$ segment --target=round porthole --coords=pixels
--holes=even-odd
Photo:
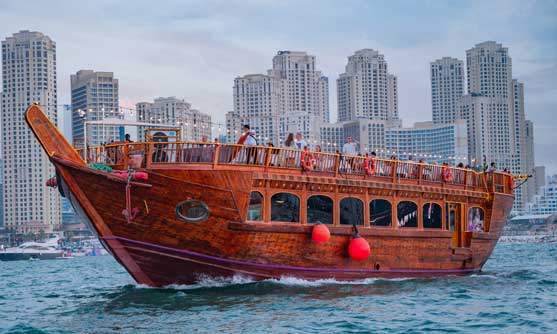
[[[196,200],[187,200],[179,203],[176,207],[176,213],[179,218],[187,222],[192,223],[197,223],[206,220],[210,214],[208,206],[203,202]]]

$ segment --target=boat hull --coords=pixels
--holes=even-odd
[[[52,260],[61,257],[61,253],[43,253],[39,254],[33,253],[4,253],[0,252],[0,261],[10,261],[33,260]]]
[[[293,277],[308,280],[334,279],[340,281],[348,281],[361,280],[369,278],[430,277],[453,275],[464,275],[479,271],[479,268],[457,269],[372,269],[353,269],[331,268],[303,267],[256,263],[229,259],[212,256],[128,239],[115,237],[116,238],[104,238],[106,242],[115,241],[122,247],[158,287],[173,284],[192,284],[208,278],[213,279],[228,279],[238,277],[244,277],[252,280],[277,279],[288,277]]]
[[[378,277],[429,277],[449,275],[464,275],[480,271],[495,246],[504,220],[503,211],[495,209],[492,214],[492,233],[475,233],[468,249],[451,247],[452,237],[450,231],[437,231],[361,228],[360,232],[371,245],[371,256],[365,261],[352,261],[347,252],[353,229],[347,226],[331,226],[332,237],[326,244],[315,244],[311,238],[311,225],[292,223],[283,224],[242,222],[237,204],[242,194],[235,193],[236,185],[252,182],[252,175],[230,171],[182,170],[148,171],[150,187],[132,187],[132,203],[140,212],[131,222],[127,222],[121,211],[125,208],[125,184],[109,179],[103,174],[54,162],[62,176],[62,186],[79,215],[97,232],[103,244],[130,273],[138,283],[154,286],[164,286],[170,284],[191,284],[205,278],[226,278],[240,275],[256,280],[285,277],[294,277],[310,280],[324,279],[355,280]],[[206,221],[196,224],[187,223],[177,218],[175,211],[176,204],[188,198],[205,201],[213,211]],[[513,204],[507,197],[502,195],[493,199],[496,206],[505,207]],[[215,186],[228,178],[223,187]],[[205,180],[202,186],[196,180]]]
[[[69,198],[76,212],[97,234],[104,246],[138,283],[154,286],[194,283],[206,277],[218,278],[242,275],[257,280],[287,276],[311,280],[322,279],[354,280],[378,277],[415,277],[468,274],[481,270],[496,244],[511,208],[514,197],[503,181],[505,175],[491,175],[491,184],[486,183],[486,175],[472,175],[474,182],[462,185],[452,185],[445,182],[432,182],[422,177],[406,180],[397,179],[410,174],[398,173],[395,164],[390,178],[370,178],[358,175],[342,177],[326,171],[312,175],[299,169],[275,169],[268,160],[265,166],[235,166],[226,158],[220,166],[216,147],[212,160],[196,159],[190,163],[163,163],[151,160],[151,154],[147,153],[148,164],[138,170],[148,175],[148,180],[136,181],[87,167],[84,161],[36,105],[26,112],[26,119],[56,169],[62,193]],[[351,226],[342,224],[340,210],[342,199],[354,197],[363,205],[364,226],[360,226],[359,233],[370,245],[371,255],[363,261],[355,261],[348,255],[348,247],[354,232]],[[312,225],[307,222],[306,205],[309,196],[324,195],[333,202],[334,225],[329,225],[331,236],[326,243],[314,243],[311,237]],[[403,201],[412,201],[416,207],[412,213],[420,221],[426,205],[433,203],[443,206],[443,213],[454,212],[452,225],[442,218],[442,228],[426,229],[421,221],[413,228],[399,227],[394,212],[398,212],[397,205]],[[291,223],[272,221],[272,197],[279,193],[295,194],[300,204]],[[374,199],[387,199],[392,205],[390,227],[370,226],[370,213],[368,205]],[[191,200],[205,203],[211,213],[203,220],[186,222],[177,213],[179,204]],[[485,231],[469,232],[466,223],[470,209],[478,207],[485,212]],[[251,191],[257,191],[263,199],[261,221],[256,222],[247,221]],[[495,191],[496,176],[500,192]],[[426,171],[432,171],[437,166],[428,166]],[[155,146],[149,146],[146,152],[151,152]]]

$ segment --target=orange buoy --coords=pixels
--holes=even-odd
[[[327,226],[323,224],[319,223],[320,224],[315,225],[312,230],[312,238],[314,242],[318,243],[322,243],[327,242],[330,238],[330,232]]]
[[[362,261],[368,258],[371,252],[369,243],[365,239],[359,235],[357,228],[355,224],[353,224],[354,231],[355,233],[350,242],[348,250],[349,255],[353,260],[358,261]]]
[[[356,261],[362,261],[368,258],[371,252],[369,244],[363,237],[359,236],[352,238],[350,242],[348,251],[351,258]]]

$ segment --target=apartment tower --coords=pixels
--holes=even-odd
[[[2,142],[4,223],[6,228],[24,233],[31,225],[47,232],[61,224],[60,196],[57,190],[45,187],[45,182],[55,174],[54,169],[40,145],[25,122],[24,113],[31,104],[38,103],[51,121],[57,124],[56,46],[54,41],[40,32],[20,31],[2,41]]]

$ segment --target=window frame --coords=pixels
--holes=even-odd
[[[270,203],[269,208],[269,221],[272,222],[279,223],[283,223],[300,224],[301,222],[301,197],[295,193],[282,191],[278,191],[273,193],[272,193],[270,197],[269,198]],[[273,205],[273,197],[279,194],[288,194],[293,196],[297,198],[298,200],[298,209],[297,216],[298,220],[294,222],[290,221],[277,221],[272,219]]]
[[[356,224],[356,226],[365,226],[366,219],[365,214],[365,207],[364,205],[365,201],[358,197],[352,196],[344,196],[346,197],[339,198],[338,204],[338,208],[339,226],[350,226],[353,224],[342,224],[342,208],[341,210],[342,202],[346,199],[354,199],[359,201],[361,205],[362,213],[362,219],[361,224]]]
[[[486,219],[485,212],[484,208],[478,205],[474,204],[474,205],[469,206],[466,215],[466,227],[465,231],[468,232],[488,232],[490,231],[486,230]],[[483,229],[480,231],[476,231],[475,229],[471,231],[468,230],[468,223],[469,223],[468,219],[470,212],[470,210],[474,209],[477,208],[481,210],[483,218]]]
[[[427,201],[425,202],[424,202],[421,209],[422,209],[421,218],[422,216],[422,227],[424,230],[428,230],[437,231],[447,230],[445,222],[445,210],[443,206],[443,205],[438,202],[434,201]],[[425,222],[424,218],[425,206],[429,204],[435,204],[439,206],[441,210],[441,225],[439,228],[435,227],[425,227]]]
[[[393,227],[393,204],[390,200],[382,198],[375,198],[368,202],[368,210],[369,226],[373,228],[390,229],[394,228]],[[371,207],[372,203],[373,202],[378,200],[385,201],[389,204],[390,208],[390,220],[389,225],[385,226],[377,225],[372,224],[372,218],[371,220],[372,211]]]
[[[249,222],[264,222],[265,220],[264,215],[265,209],[264,211],[265,201],[265,197],[261,191],[257,190],[252,190],[250,193],[249,197],[248,208],[246,214],[246,221]],[[261,219],[259,220],[252,220],[248,219],[249,216],[249,212],[251,204],[251,197],[252,193],[258,193],[261,197],[261,202],[260,215]]]
[[[334,225],[335,221],[335,216],[336,212],[335,207],[335,200],[331,197],[327,195],[321,194],[311,194],[313,195],[308,195],[306,199],[305,200],[305,223],[308,224],[313,225],[316,223],[311,223],[309,222],[308,213],[309,212],[308,203],[310,198],[318,196],[324,197],[331,201],[332,212],[331,215],[331,221],[330,223],[326,223],[322,222],[321,223],[328,225]]]
[[[419,229],[420,227],[420,221],[419,217],[420,213],[420,207],[417,202],[409,200],[400,200],[397,202],[396,209],[396,217],[397,219],[396,224],[396,228],[399,229]],[[409,202],[414,204],[416,208],[416,217],[417,223],[416,221],[416,226],[398,226],[399,218],[398,211],[399,213],[399,207],[398,209],[399,204],[400,204],[405,202]]]

